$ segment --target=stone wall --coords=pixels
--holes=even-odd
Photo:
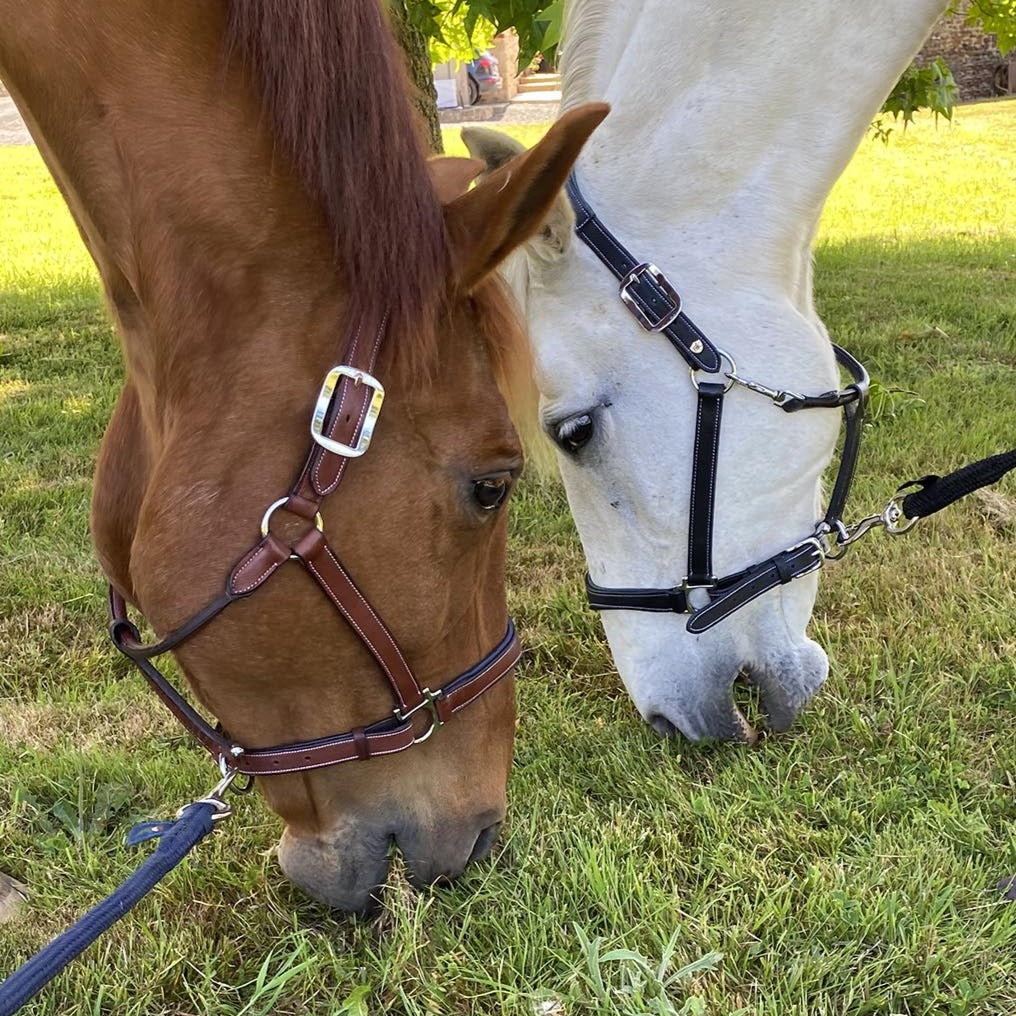
[[[979,26],[966,24],[963,12],[939,19],[915,61],[923,67],[940,56],[950,68],[957,83],[960,102],[999,95],[998,80],[1001,79],[1004,91],[1006,73],[998,71],[1005,63],[997,47],[994,35],[984,33]]]
[[[517,93],[519,69],[518,65],[519,45],[518,37],[514,29],[510,30],[495,37],[492,52],[498,61],[499,71],[502,81],[502,86],[496,101],[511,101]]]

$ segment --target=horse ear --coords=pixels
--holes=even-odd
[[[526,152],[525,145],[508,135],[490,128],[478,127],[464,127],[461,132],[461,139],[472,157],[483,161],[488,172],[499,168],[516,156]]]
[[[567,197],[562,190],[554,201],[538,233],[523,244],[526,255],[537,262],[552,263],[560,259],[570,245],[576,216]],[[487,175],[527,150],[522,143],[502,132],[482,127],[468,127],[462,129],[461,138],[472,157],[484,161]]]
[[[471,182],[485,170],[485,163],[477,158],[438,157],[429,160],[427,164],[432,184],[442,204],[447,204],[466,192]]]
[[[446,205],[446,219],[453,252],[456,281],[466,290],[471,289],[509,254],[543,225],[585,141],[610,110],[604,103],[589,103],[570,111],[560,118],[536,146],[513,157],[487,175],[471,190]]]

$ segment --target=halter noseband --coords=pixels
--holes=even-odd
[[[155,692],[190,733],[219,761],[224,773],[243,773],[249,776],[298,772],[402,751],[422,741],[510,672],[522,653],[511,619],[500,642],[481,661],[433,691],[419,683],[386,625],[359,590],[327,543],[319,510],[322,501],[339,487],[350,459],[366,453],[384,397],[384,388],[372,375],[387,323],[382,322],[369,349],[358,350],[359,330],[350,342],[344,363],[332,368],[325,378],[312,415],[310,430],[313,442],[303,467],[286,496],[269,505],[261,521],[261,539],[241,558],[228,577],[224,593],[163,639],[147,646],[128,617],[124,596],[109,587],[110,635],[117,648],[135,663]],[[395,704],[392,714],[369,725],[327,737],[258,749],[242,747],[196,712],[151,661],[159,655],[173,649],[220,614],[229,604],[252,595],[283,565],[292,559],[301,563],[369,651],[390,684]],[[270,532],[271,515],[281,509],[307,520],[312,526],[291,545]],[[413,718],[424,710],[428,715],[428,726],[419,734]]]
[[[869,384],[867,371],[855,358],[834,344],[836,360],[853,378],[852,385],[810,397],[775,389],[739,375],[732,356],[713,344],[683,311],[677,290],[654,264],[638,262],[601,222],[580,191],[574,172],[567,182],[566,191],[576,214],[576,232],[621,283],[618,295],[645,331],[661,333],[687,362],[698,395],[689,514],[688,573],[679,585],[671,588],[624,588],[600,586],[585,576],[589,605],[598,610],[620,609],[688,614],[687,631],[701,634],[768,590],[819,569],[826,559],[841,556],[830,548],[830,534],[845,546],[852,538],[841,518],[856,468]],[[770,399],[776,407],[787,413],[814,408],[843,408],[847,433],[828,510],[812,534],[800,542],[742,571],[717,578],[712,571],[713,518],[720,430],[724,395],[736,384]],[[709,601],[701,606],[691,603],[691,590],[704,590]],[[699,374],[709,375],[713,379],[700,381]]]

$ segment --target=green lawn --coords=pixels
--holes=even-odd
[[[284,883],[272,853],[279,824],[255,798],[145,903],[49,989],[32,1014],[145,1016],[267,1014],[623,1014],[672,1012],[788,1016],[1012,1014],[1016,1009],[1016,905],[1000,903],[989,887],[1016,868],[1016,663],[1016,484],[1010,479],[990,496],[970,498],[896,542],[874,537],[825,575],[812,629],[832,657],[829,683],[791,732],[752,749],[661,741],[641,725],[615,675],[597,619],[581,602],[581,552],[559,487],[529,480],[514,503],[509,574],[511,606],[532,653],[519,676],[520,721],[507,827],[495,855],[448,889],[416,896],[395,877],[383,914],[367,924],[330,915]],[[0,927],[0,972],[4,972],[119,882],[137,861],[121,840],[131,820],[170,813],[210,786],[211,767],[104,642],[103,586],[87,540],[87,504],[95,450],[120,383],[120,359],[90,264],[34,149],[0,149],[0,866],[34,891],[22,919]],[[897,478],[948,469],[1016,444],[1016,101],[960,107],[953,126],[924,123],[889,144],[865,142],[828,204],[816,257],[819,306],[835,338],[866,362],[883,387],[915,393],[888,399],[870,431],[853,502],[856,515],[878,508]],[[667,986],[618,948],[641,954],[668,974],[705,956],[707,963]]]

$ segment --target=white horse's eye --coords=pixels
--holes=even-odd
[[[592,416],[588,413],[581,413],[564,420],[554,426],[552,434],[555,441],[564,451],[575,454],[590,441],[594,432],[594,424]]]

